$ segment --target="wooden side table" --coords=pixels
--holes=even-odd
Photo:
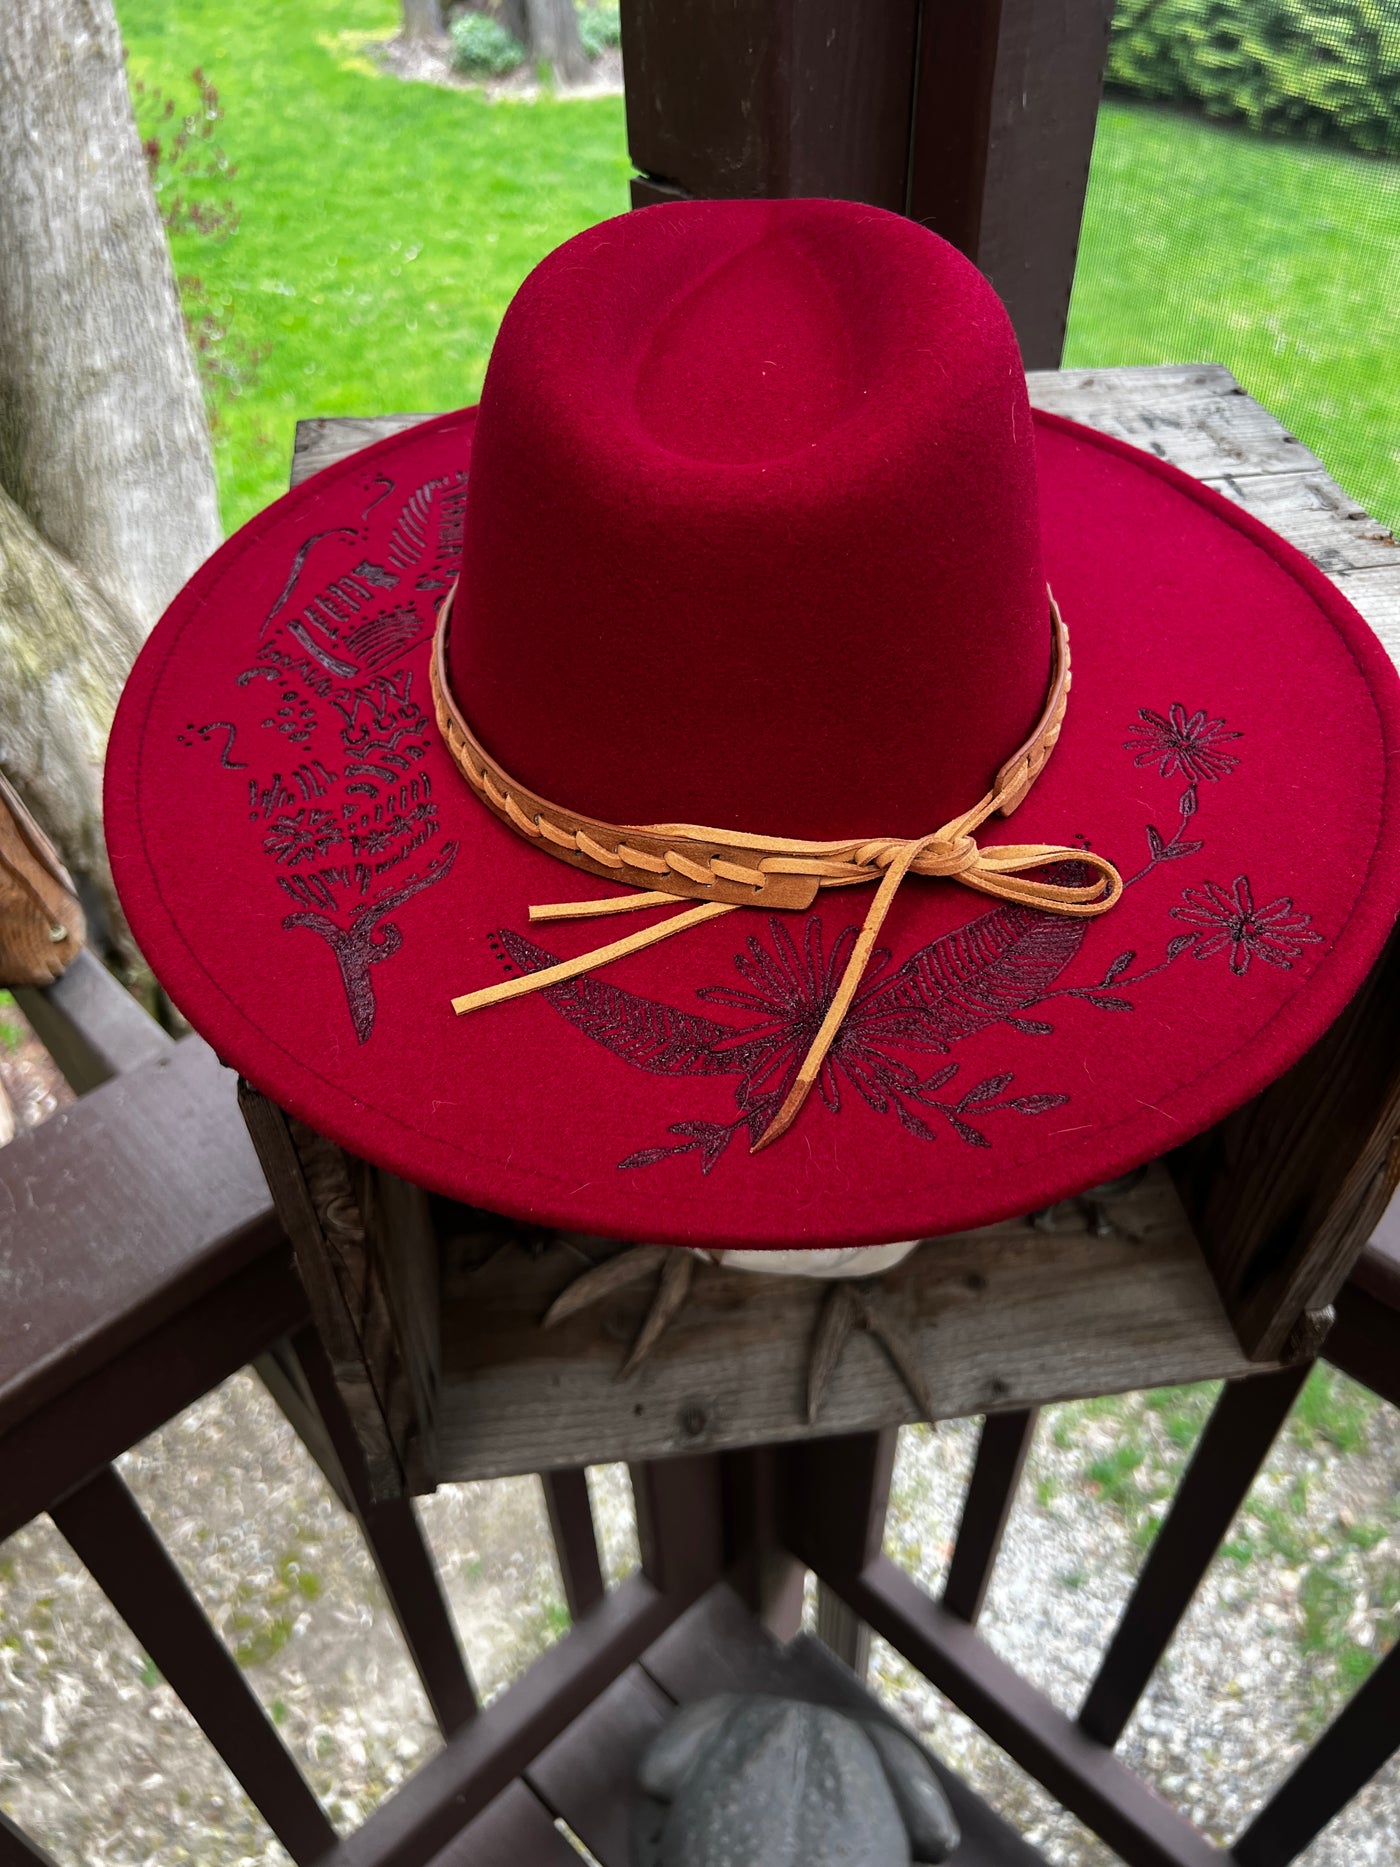
[[[629,1382],[615,1376],[649,1303],[650,1286],[636,1283],[547,1334],[539,1326],[546,1308],[582,1267],[621,1249],[604,1241],[541,1233],[430,1196],[343,1152],[243,1085],[242,1104],[379,1495],[424,1491],[444,1481],[737,1448],[896,1425],[915,1416],[910,1396],[874,1342],[854,1338],[813,1428],[805,1416],[805,1371],[821,1293],[811,1282],[703,1268],[654,1358]],[[881,1295],[898,1309],[938,1416],[1015,1412],[1055,1399],[1245,1374],[1311,1358],[1331,1321],[1330,1304],[1400,1178],[1400,983],[1393,941],[1349,1011],[1292,1071],[1242,1110],[1133,1181],[1025,1219],[941,1239],[888,1274]],[[1320,462],[1217,365],[1032,373],[1032,402],[1149,449],[1249,508],[1332,575],[1400,661],[1400,555],[1391,536],[1344,495]],[[293,482],[425,416],[321,419],[299,424]]]

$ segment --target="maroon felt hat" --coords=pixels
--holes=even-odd
[[[225,1058],[289,1110],[359,1154],[476,1206],[612,1236],[738,1247],[876,1243],[993,1222],[1116,1176],[1203,1128],[1270,1081],[1320,1035],[1362,981],[1400,906],[1393,753],[1400,742],[1400,688],[1385,652],[1331,583],[1273,533],[1159,460],[1030,409],[1013,332],[988,283],[950,247],[908,220],[854,204],[799,200],[660,206],[590,229],[536,268],[505,315],[479,407],[419,426],[317,475],[231,538],[173,603],[132,673],[109,748],[107,818],[115,876],[138,939],[176,1003]]]

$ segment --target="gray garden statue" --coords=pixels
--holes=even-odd
[[[633,1867],[900,1867],[945,1861],[960,1841],[956,1820],[928,1757],[914,1741],[889,1724],[794,1699],[729,1694],[701,1701],[682,1709],[650,1745],[639,1768],[639,1784],[647,1795],[670,1806],[658,1841]]]

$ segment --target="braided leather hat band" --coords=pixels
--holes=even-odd
[[[1051,670],[1045,705],[1030,736],[999,769],[990,790],[966,812],[921,839],[882,837],[825,842],[738,833],[687,824],[612,825],[554,805],[506,773],[477,740],[447,684],[445,651],[456,589],[454,584],[440,610],[430,667],[436,722],[455,763],[479,798],[513,831],[559,860],[635,890],[609,900],[531,906],[530,920],[585,918],[692,900],[702,904],[588,954],[452,999],[453,1011],[464,1013],[561,983],[742,905],[788,910],[808,907],[821,888],[879,884],[840,985],[787,1100],[754,1148],[755,1153],[781,1136],[796,1117],[851,1004],[893,897],[908,874],[947,879],[1006,901],[1078,919],[1106,913],[1122,895],[1122,878],[1108,860],[1082,848],[1044,845],[978,846],[974,832],[993,814],[1009,816],[1026,797],[1056,744],[1065,715],[1071,679],[1068,633],[1053,596],[1048,593],[1052,636]],[[1087,883],[1050,882],[1027,872],[1071,860],[1094,872]]]

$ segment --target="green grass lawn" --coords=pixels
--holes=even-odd
[[[1065,361],[1075,366],[1207,360],[1223,362],[1324,461],[1351,494],[1392,526],[1400,525],[1400,163],[1248,134],[1157,108],[1109,103],[1100,115]]]
[[[224,244],[187,234],[174,239],[177,271],[199,275],[239,343],[268,348],[253,384],[220,402],[217,446],[225,522],[232,528],[284,488],[292,425],[299,415],[447,408],[475,399],[503,307],[533,262],[574,231],[627,206],[622,100],[487,103],[479,95],[402,82],[377,73],[359,48],[395,31],[397,0],[116,0],[134,75],[189,103],[188,71],[201,64],[218,85],[226,115],[217,133],[239,171],[231,187],[242,224]],[[1101,115],[1066,360],[1075,365],[1215,359],[1228,364],[1376,515],[1400,523],[1400,164],[1250,135],[1154,108],[1109,103]]]
[[[577,230],[627,208],[627,167],[621,98],[489,104],[479,95],[382,77],[359,52],[364,41],[392,36],[400,10],[393,0],[116,0],[132,77],[160,87],[185,111],[195,99],[188,72],[201,65],[218,87],[225,114],[217,135],[239,172],[229,187],[213,183],[204,193],[233,196],[242,224],[222,243],[186,233],[173,241],[176,270],[204,278],[214,305],[242,344],[268,347],[252,386],[220,401],[217,447],[224,522],[231,529],[285,489],[294,420],[310,415],[443,409],[476,400],[496,327],[515,288],[538,259]]]

